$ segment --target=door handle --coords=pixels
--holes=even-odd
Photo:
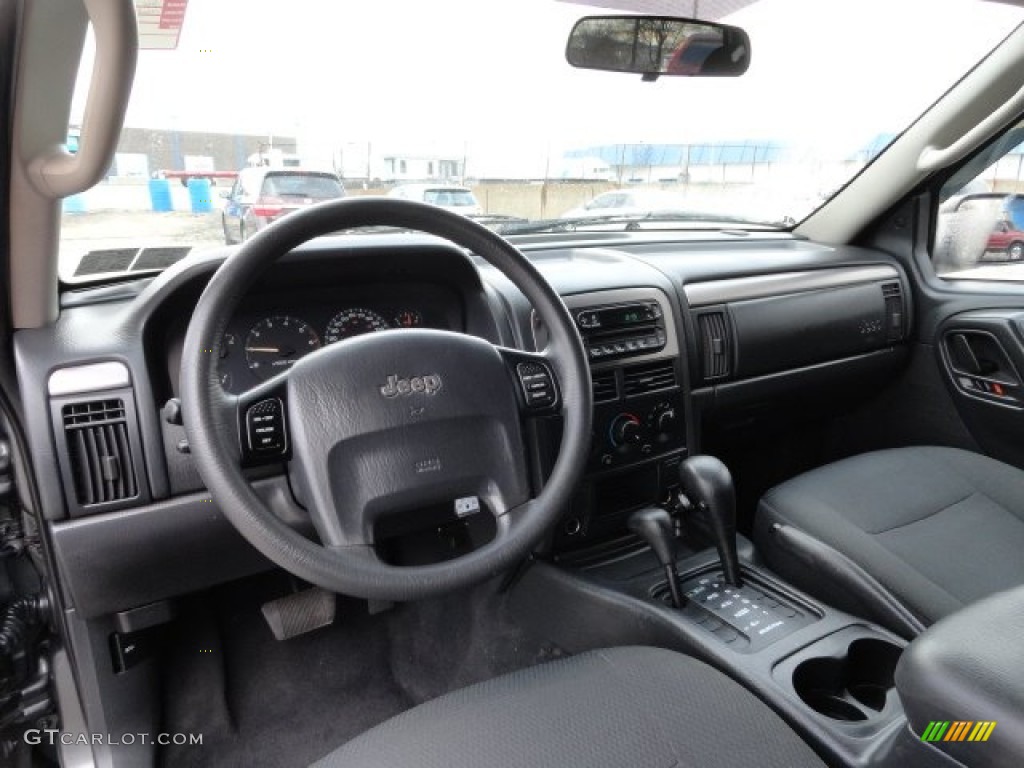
[[[40,194],[53,200],[89,189],[103,177],[116,150],[135,72],[138,49],[138,30],[133,0],[81,0],[91,22],[96,40],[96,52],[80,134],[78,151],[73,156],[61,147],[52,147],[28,161],[27,166],[32,184]]]

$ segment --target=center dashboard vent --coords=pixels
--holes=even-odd
[[[595,403],[612,401],[618,399],[618,384],[615,370],[606,370],[598,372],[592,372],[592,383],[593,399]]]
[[[697,320],[701,350],[702,368],[702,376],[705,381],[723,378],[731,374],[731,336],[729,328],[728,319],[724,310],[715,310],[698,315]]]
[[[630,366],[623,369],[623,389],[626,397],[638,395],[653,391],[675,387],[677,380],[674,365],[671,359],[652,363]]]
[[[76,501],[83,507],[131,499],[139,495],[135,462],[128,430],[128,422],[124,401],[119,398],[65,404],[61,410],[62,422]]]

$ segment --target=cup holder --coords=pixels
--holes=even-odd
[[[894,672],[902,651],[900,647],[884,640],[873,638],[860,638],[850,642],[844,655],[811,658],[799,664],[793,672],[793,686],[800,698],[814,710],[832,719],[851,722],[869,720],[884,709],[890,693],[894,687]]]

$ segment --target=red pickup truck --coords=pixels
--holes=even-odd
[[[994,231],[989,235],[986,246],[986,253],[993,253],[1004,254],[1009,261],[1019,261],[1024,255],[1024,231],[1018,230],[1012,222],[1004,219],[997,223]]]

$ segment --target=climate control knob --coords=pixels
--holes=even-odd
[[[658,412],[654,420],[654,429],[659,433],[668,433],[673,430],[676,422],[676,414],[674,409],[670,408]]]
[[[641,421],[635,414],[624,413],[618,415],[612,422],[610,427],[609,434],[610,439],[613,445],[617,446],[634,444],[640,442],[642,435]]]

